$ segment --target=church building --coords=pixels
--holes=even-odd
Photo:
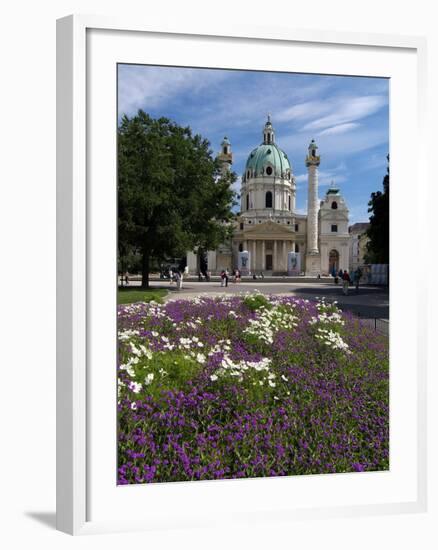
[[[324,276],[343,269],[349,270],[349,211],[339,189],[331,185],[323,198],[319,199],[318,174],[320,159],[318,147],[313,138],[309,145],[305,162],[307,169],[307,214],[301,214],[296,211],[296,184],[291,162],[287,155],[277,144],[274,129],[269,116],[263,130],[263,142],[250,152],[242,175],[240,196],[241,208],[236,218],[232,239],[214,251],[209,251],[206,258],[207,270],[214,274],[226,268],[230,271],[239,268],[243,275],[291,275]],[[224,137],[219,158],[224,170],[230,170],[232,163],[231,141]],[[197,273],[197,254],[189,252],[186,259],[190,273]]]

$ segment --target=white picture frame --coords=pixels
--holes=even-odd
[[[67,533],[79,534],[120,530],[212,525],[219,521],[231,521],[230,516],[219,511],[227,502],[236,522],[250,522],[374,514],[424,511],[426,507],[426,321],[417,313],[425,309],[426,295],[425,282],[418,279],[408,312],[412,321],[408,330],[397,324],[399,308],[395,299],[411,272],[403,274],[403,248],[417,243],[414,259],[422,252],[419,236],[425,232],[421,211],[426,197],[425,154],[423,146],[425,113],[426,43],[422,38],[288,29],[234,27],[227,29],[162,27],[152,28],[142,22],[91,16],[69,16],[58,21],[57,38],[57,528]],[[102,155],[115,150],[115,118],[105,117],[114,107],[116,90],[111,85],[115,59],[121,62],[141,62],[141,40],[160,40],[162,50],[155,63],[180,65],[185,45],[188,52],[194,41],[202,42],[204,59],[210,59],[209,66],[215,66],[213,54],[221,43],[228,53],[235,52],[234,68],[248,68],[238,50],[282,48],[283,63],[289,47],[296,46],[296,63],[310,72],[320,71],[321,60],[306,61],[306,53],[315,48],[330,51],[340,74],[354,74],[355,63],[360,67],[359,51],[373,59],[373,74],[384,77],[384,65],[379,69],[378,60],[386,55],[395,57],[390,76],[397,86],[402,86],[402,72],[409,73],[404,95],[391,95],[391,173],[398,186],[391,200],[391,265],[401,278],[391,281],[391,366],[398,365],[391,387],[391,408],[402,416],[404,407],[412,419],[402,427],[398,416],[391,413],[391,452],[401,454],[405,437],[408,459],[403,463],[397,464],[387,477],[381,472],[357,476],[354,489],[349,474],[330,476],[306,476],[293,481],[295,489],[310,496],[291,503],[281,497],[281,488],[290,482],[286,479],[204,482],[156,485],[146,493],[147,487],[115,488],[106,488],[115,457],[108,459],[109,467],[101,463],[102,454],[111,451],[115,412],[109,414],[107,425],[102,425],[103,411],[108,412],[115,399],[114,377],[97,370],[104,332],[107,336],[114,329],[115,317],[105,325],[96,314],[103,299],[108,298],[110,308],[115,304],[114,270],[96,287],[96,256],[103,268],[114,265],[115,202],[102,197],[106,209],[99,208],[98,194],[103,190],[90,182],[96,181],[95,167],[100,168],[96,141],[100,132]],[[415,229],[401,239],[403,199],[412,178],[416,183],[417,195],[410,203],[410,225]],[[214,518],[203,514],[196,502],[208,500],[213,493],[219,507]],[[133,516],[125,506],[131,501],[148,503],[148,514]],[[107,89],[106,103],[97,114],[92,94]],[[403,151],[413,146],[418,153],[412,166],[403,165]],[[180,514],[165,505],[169,499],[191,504]],[[378,485],[386,485],[386,494],[372,495],[373,478],[378,475]],[[105,166],[108,177],[115,182],[115,155]],[[259,67],[284,71],[287,65],[267,66],[262,54]],[[260,494],[270,498],[275,495],[276,504],[260,504]],[[101,250],[96,248],[96,238],[109,236]],[[102,378],[102,396],[96,392],[96,375]],[[242,514],[233,512],[232,502],[241,503]],[[407,478],[407,485],[399,490],[397,485],[402,476]],[[394,113],[404,112],[408,121],[396,119]],[[98,437],[92,424],[100,421],[101,432]],[[105,395],[114,387],[114,394],[105,402]],[[102,475],[97,473],[96,460],[101,464]],[[222,68],[231,66],[227,56]],[[327,74],[333,74],[327,59]],[[344,494],[337,503],[335,493]],[[116,499],[108,508],[102,504]],[[112,348],[107,357],[115,357]],[[365,499],[365,485],[370,491]]]

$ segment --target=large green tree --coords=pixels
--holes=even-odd
[[[134,117],[123,116],[118,129],[118,220],[119,264],[133,252],[141,256],[142,287],[148,287],[151,259],[158,261],[166,258],[180,256],[197,247],[211,249],[228,237],[229,223],[233,216],[234,193],[231,187],[237,176],[231,172],[222,173],[220,163],[213,157],[209,142],[198,134],[194,135],[189,127],[182,127],[166,118],[154,119],[140,109]]]
[[[366,262],[369,263],[389,264],[389,154],[387,157],[388,163],[387,172],[383,179],[383,191],[378,191],[371,194],[371,198],[368,204],[368,211],[370,214],[370,226],[367,231],[367,235],[369,239],[367,246]]]

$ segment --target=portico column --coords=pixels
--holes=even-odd
[[[277,242],[278,241],[274,240],[273,247],[273,271],[276,271],[277,269],[278,262],[277,257]]]
[[[252,248],[253,264],[253,270],[255,273],[256,269],[256,242],[254,239],[252,242]]]
[[[248,251],[248,244],[247,240],[244,240],[243,243],[243,251]]]
[[[286,240],[283,240],[282,247],[282,270],[287,271],[287,263],[286,244]]]
[[[265,242],[263,239],[261,242],[262,253],[261,251],[262,257],[261,267],[262,271],[265,271],[266,267],[266,261],[265,263],[266,258],[265,253]]]

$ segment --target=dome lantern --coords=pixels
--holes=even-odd
[[[263,132],[263,144],[273,144],[275,141],[275,136],[274,129],[271,122],[271,116],[269,112],[267,116],[267,121],[265,124]]]

